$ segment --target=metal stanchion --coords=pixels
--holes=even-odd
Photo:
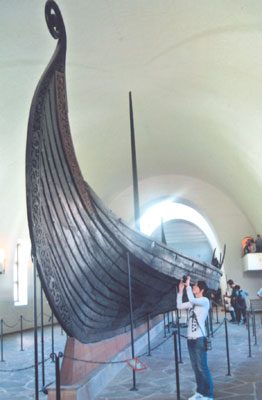
[[[208,338],[210,335],[209,320],[209,315],[208,315],[205,322],[207,334]]]
[[[213,320],[212,322],[213,318],[213,314],[212,307],[209,311],[209,323],[211,335],[212,338],[213,336]]]
[[[179,312],[177,308],[175,311],[176,315],[175,324],[176,329],[177,328],[177,324],[181,316],[179,316]]]
[[[127,252],[127,256],[128,276],[128,281],[129,295],[129,299],[130,319],[130,323],[131,337],[132,357],[133,358],[135,358],[134,349],[134,340],[133,327],[134,325],[133,320],[133,316],[132,297],[132,293],[131,276],[130,259],[129,252]],[[134,391],[137,390],[136,385],[136,376],[134,368],[133,370],[133,386],[130,390]]]
[[[174,351],[175,359],[176,377],[176,386],[177,396],[177,400],[180,400],[180,390],[179,373],[179,366],[178,359],[177,342],[177,331],[176,329],[173,333],[174,337]]]
[[[3,319],[1,319],[1,362],[2,362],[4,361],[3,356]]]
[[[181,343],[180,328],[180,323],[178,313],[177,314],[177,319],[176,326],[178,330],[178,337],[179,353],[179,363],[183,363],[182,358]]]
[[[55,364],[56,380],[56,400],[60,400],[61,399],[60,392],[60,371],[59,358],[60,357],[55,354]]]
[[[217,304],[215,304],[216,312],[216,319],[217,319],[216,323],[218,324],[219,323],[218,316],[218,308]]]
[[[170,333],[170,314],[168,311],[167,316],[167,323],[168,333]]]
[[[151,356],[151,352],[150,339],[150,324],[149,315],[147,315],[147,325],[148,341],[148,356]]]
[[[164,329],[164,337],[166,337],[166,330],[165,317],[165,312],[163,315]]]
[[[24,351],[23,346],[23,317],[21,314],[20,319],[20,335],[21,347],[20,351]]]
[[[226,302],[224,298],[224,307],[225,319],[226,317]]]
[[[255,328],[254,324],[255,326],[254,315],[254,309],[252,304],[251,306],[251,313],[252,327],[252,333],[254,337],[255,335]]]
[[[59,359],[62,353],[59,353],[57,357],[56,353],[52,353],[51,352],[50,357],[55,364],[55,370],[56,382],[56,400],[61,400],[60,382],[60,364]]]
[[[41,313],[40,311],[41,319],[41,345],[42,371],[42,387],[46,386],[45,385],[45,370],[44,351],[44,324],[43,317],[44,319],[43,304],[43,289],[41,284],[40,299]],[[53,352],[53,349],[52,350]]]
[[[253,344],[257,345],[257,340],[256,325],[256,319],[254,309],[253,311],[253,330],[255,339],[255,343]]]
[[[227,318],[224,319],[225,326],[225,330],[226,344],[227,359],[228,371],[227,376],[231,376],[230,365],[229,347],[228,333],[227,322]]]
[[[251,305],[252,321],[253,335],[255,338],[255,345],[257,345],[257,341],[256,328],[256,320],[255,313],[253,305]]]
[[[251,346],[250,331],[250,314],[248,310],[247,315],[247,323],[248,337],[248,341],[249,353],[248,357],[252,357],[251,350]]]
[[[209,310],[210,319],[211,317],[213,321],[213,304],[211,301],[211,306]]]
[[[34,354],[35,366],[35,399],[38,400],[39,398],[39,390],[38,371],[38,350],[37,323],[37,295],[36,276],[36,267],[37,261],[34,256],[33,258],[34,268],[34,348],[35,356]]]
[[[54,353],[54,315],[52,310],[51,317],[51,330],[52,346],[52,353]]]

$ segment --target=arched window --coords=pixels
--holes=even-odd
[[[30,258],[30,244],[27,242],[19,240],[17,243],[15,251],[14,268],[14,280],[13,287],[14,295],[13,293],[14,298],[14,302],[15,306],[22,306],[28,304],[28,282],[27,278],[28,272],[28,265]]]

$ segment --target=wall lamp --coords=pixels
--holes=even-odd
[[[3,249],[0,248],[0,274],[5,274],[6,260],[6,255]]]

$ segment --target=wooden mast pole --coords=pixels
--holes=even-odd
[[[140,231],[140,210],[139,203],[138,182],[137,172],[136,153],[135,140],[134,123],[133,116],[132,97],[131,92],[129,92],[129,102],[130,118],[131,140],[132,163],[133,181],[133,185],[134,207],[134,211],[135,225],[138,231]]]

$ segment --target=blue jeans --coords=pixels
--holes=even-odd
[[[192,366],[196,379],[197,385],[197,389],[196,391],[204,396],[209,397],[213,397],[213,383],[212,379],[207,363],[207,353],[204,347],[204,336],[196,339],[189,339],[187,340],[189,354]]]

